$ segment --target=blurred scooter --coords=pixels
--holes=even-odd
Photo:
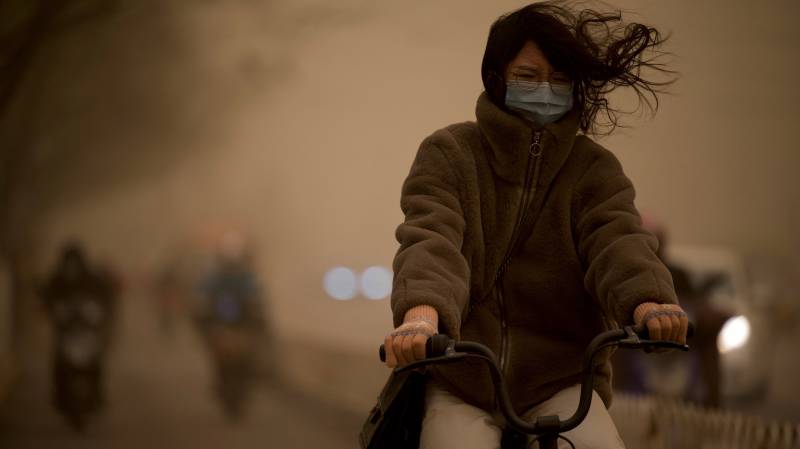
[[[209,330],[208,340],[216,370],[215,390],[225,413],[231,419],[240,419],[243,414],[247,397],[254,384],[256,375],[255,352],[255,338],[247,327],[239,325],[235,322],[227,322],[221,321],[213,324]]]
[[[209,349],[216,373],[215,390],[226,414],[232,419],[242,418],[247,400],[260,377],[258,355],[263,350],[265,342],[265,321],[261,291],[252,266],[249,252],[241,236],[229,233],[220,243],[212,268],[203,279],[194,312],[195,322]]]
[[[54,396],[57,408],[74,428],[80,431],[85,429],[89,416],[98,410],[103,404],[101,390],[102,360],[106,342],[104,325],[107,319],[106,312],[96,299],[88,296],[82,296],[56,303],[52,311],[56,329],[54,371]]]
[[[89,416],[99,410],[104,403],[103,388],[102,384],[106,353],[109,343],[113,318],[113,305],[119,289],[104,272],[91,267],[81,245],[75,242],[71,242],[64,246],[59,263],[41,291],[41,296],[53,329],[53,397],[54,405],[73,427],[81,431],[85,429]]]

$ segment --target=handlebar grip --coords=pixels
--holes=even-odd
[[[634,327],[634,331],[640,338],[645,339],[649,339],[649,330],[645,324],[641,324],[641,325]],[[687,339],[692,338],[695,332],[695,327],[693,323],[689,321],[687,329]]]
[[[425,347],[427,358],[442,356],[445,352],[450,343],[451,339],[446,334],[437,334],[427,339]],[[386,361],[386,354],[385,345],[381,344],[379,350],[379,357],[382,363]]]
[[[438,357],[444,355],[451,341],[450,337],[444,334],[436,334],[429,338],[426,342],[426,357],[430,358],[434,357]]]

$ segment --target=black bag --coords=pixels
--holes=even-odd
[[[392,372],[378,398],[378,402],[369,414],[360,434],[360,445],[362,449],[418,449],[423,415],[424,415],[426,375],[416,370],[409,370],[399,374]]]

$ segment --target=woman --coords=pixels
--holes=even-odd
[[[568,415],[576,408],[581,355],[592,337],[613,325],[646,323],[652,338],[685,342],[687,318],[677,303],[669,273],[656,255],[657,240],[643,229],[634,202],[634,189],[614,155],[586,136],[612,132],[618,119],[605,96],[617,87],[631,87],[648,107],[664,84],[640,77],[642,68],[668,75],[672,73],[647,58],[663,41],[657,31],[641,24],[622,24],[620,16],[586,10],[575,12],[559,3],[535,3],[498,19],[491,27],[482,66],[485,91],[478,98],[475,122],[455,124],[435,132],[422,143],[402,190],[401,204],[406,220],[396,231],[400,246],[394,261],[395,279],[391,302],[396,329],[386,337],[387,363],[392,368],[424,357],[424,341],[439,331],[454,338],[482,342],[497,352],[516,410],[531,420],[542,414]],[[493,397],[487,369],[466,362],[431,369],[421,439],[421,448],[498,448],[502,430],[492,421]],[[611,400],[610,369],[607,355],[598,366],[595,399],[586,422],[566,435],[579,447],[624,448],[606,409]]]

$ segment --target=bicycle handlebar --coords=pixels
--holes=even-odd
[[[516,430],[529,434],[562,433],[574,429],[585,419],[591,404],[594,378],[593,359],[601,349],[615,345],[631,348],[667,348],[687,351],[689,346],[667,341],[647,340],[647,328],[642,326],[636,328],[628,326],[620,329],[615,329],[601,333],[592,340],[585,351],[582,369],[582,380],[579,404],[575,414],[563,421],[557,416],[541,416],[532,425],[519,417],[512,406],[506,384],[495,355],[489,348],[477,342],[457,341],[450,339],[447,335],[439,334],[432,336],[426,343],[426,358],[395,369],[396,373],[418,368],[432,364],[452,362],[469,357],[482,359],[487,362],[498,399],[498,405],[508,424]],[[381,361],[385,361],[385,347],[381,345],[379,354]],[[694,326],[690,323],[686,337],[691,337],[694,332]]]
[[[448,345],[450,339],[447,335],[441,334],[437,334],[426,340],[426,358],[438,357],[443,355]],[[630,327],[642,342],[653,343],[649,345],[641,343],[641,347],[648,346],[665,346],[665,342],[653,341],[649,340],[649,332],[647,326],[642,325]],[[384,345],[381,344],[379,350],[379,357],[381,362],[385,362],[386,355]],[[694,325],[690,322],[687,329],[687,338],[691,338],[694,333]],[[630,344],[626,347],[633,347]],[[682,348],[673,348],[674,349],[684,349]],[[623,329],[629,328],[625,326]]]

